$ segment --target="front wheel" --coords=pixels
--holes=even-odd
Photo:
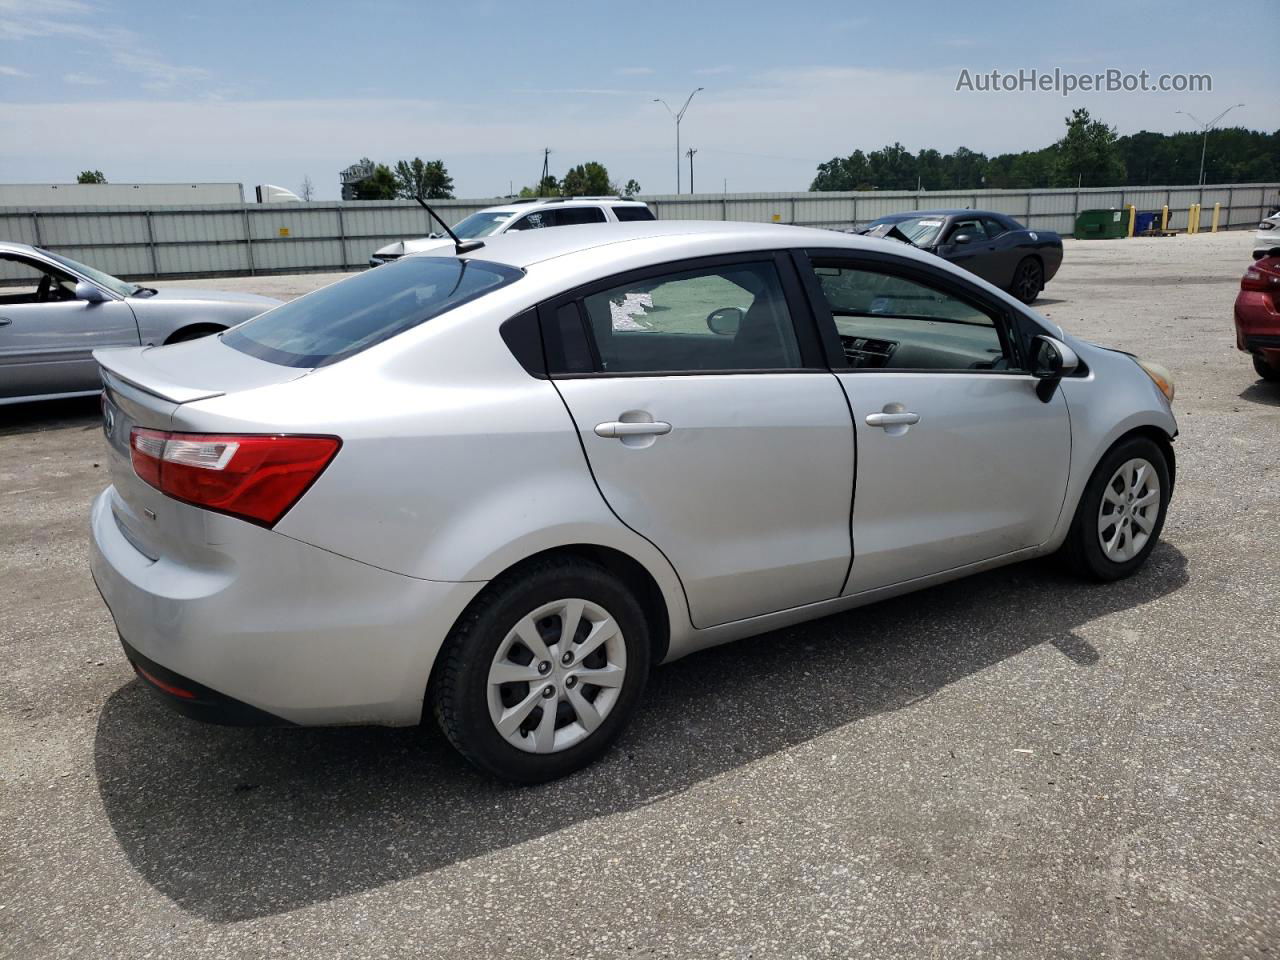
[[[1262,379],[1273,382],[1280,381],[1280,368],[1270,364],[1266,361],[1260,353],[1254,353],[1252,357],[1254,369]]]
[[[1044,286],[1044,278],[1043,269],[1038,259],[1034,257],[1026,257],[1017,265],[1010,291],[1017,299],[1026,304],[1031,304],[1037,299]]]
[[[1156,544],[1162,529],[1171,493],[1171,483],[1167,461],[1161,448],[1149,438],[1138,436],[1122,441],[1110,450],[1095,469],[1081,498],[1063,552],[1070,565],[1081,575],[1101,581],[1112,581],[1129,576],[1141,567]]]
[[[537,783],[563,776],[597,759],[620,733],[640,702],[650,665],[650,641],[646,620],[634,596],[609,571],[585,561],[551,560],[537,563],[496,581],[467,612],[446,641],[428,693],[438,722],[450,742],[473,764],[502,779],[520,783]]]

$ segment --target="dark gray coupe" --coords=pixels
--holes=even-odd
[[[970,271],[1028,304],[1034,302],[1062,263],[1063,243],[1056,232],[1045,230],[1028,230],[1007,215],[983,210],[954,209],[898,213],[877,219],[858,232],[868,236],[889,238],[917,246]]]

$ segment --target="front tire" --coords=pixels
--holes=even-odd
[[[1032,304],[1038,297],[1044,286],[1044,274],[1042,265],[1036,257],[1026,257],[1017,265],[1010,291],[1015,297],[1025,304]]]
[[[1259,352],[1252,355],[1253,365],[1258,376],[1267,381],[1273,382],[1280,381],[1280,368],[1269,364],[1267,362]]]
[[[548,781],[574,771],[597,759],[619,735],[639,705],[650,667],[651,646],[647,623],[637,600],[616,577],[600,566],[582,560],[548,560],[533,563],[496,580],[458,622],[443,646],[428,692],[437,721],[452,745],[475,766],[501,779],[526,784]]]
[[[1147,437],[1136,436],[1120,442],[1104,456],[1092,474],[1079,503],[1063,552],[1070,566],[1081,576],[1100,581],[1114,581],[1131,575],[1143,565],[1158,540],[1163,527],[1171,492],[1171,483],[1167,460],[1159,445]]]

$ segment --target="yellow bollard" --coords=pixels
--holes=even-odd
[[[1218,232],[1220,218],[1221,204],[1220,202],[1216,202],[1213,207],[1211,226],[1211,232],[1214,233]]]
[[[1189,207],[1188,212],[1188,220],[1187,231],[1188,235],[1192,235],[1197,232],[1199,221],[1199,204],[1192,203]]]
[[[1169,208],[1167,204],[1162,206],[1162,214],[1160,224],[1160,229],[1162,233],[1167,231],[1169,218]]]
[[[1136,209],[1133,204],[1127,204],[1128,214],[1128,223],[1127,234],[1128,238],[1133,238],[1135,233]]]

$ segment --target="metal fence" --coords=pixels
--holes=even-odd
[[[0,207],[0,239],[39,245],[125,278],[163,278],[346,270],[363,267],[374,250],[394,240],[425,235],[434,229],[425,212],[412,201],[373,202],[94,207]],[[1209,227],[1214,203],[1221,203],[1220,228],[1252,227],[1280,198],[1280,183],[1261,184],[1033,190],[665,195],[644,197],[659,219],[690,219],[788,223],[842,229],[859,226],[884,215],[904,210],[955,207],[983,208],[1007,214],[1031,227],[1070,234],[1078,211],[1134,204],[1140,210],[1171,209],[1170,229],[1186,230],[1191,204],[1201,203],[1201,229]],[[454,222],[501,199],[437,201],[433,205],[447,222]],[[5,265],[0,261],[0,282],[8,278]]]

